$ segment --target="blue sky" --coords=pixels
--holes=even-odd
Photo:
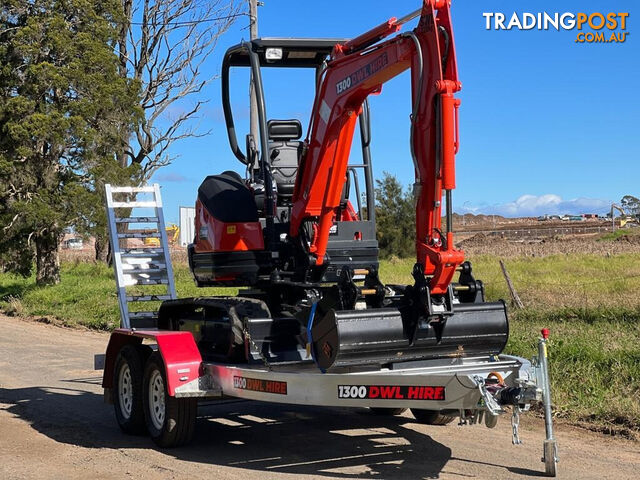
[[[457,157],[457,188],[454,192],[455,211],[517,216],[562,213],[604,213],[612,202],[627,194],[640,195],[640,48],[636,41],[634,1],[549,1],[453,0],[452,9],[459,73],[462,82],[460,122],[461,149]],[[308,37],[354,37],[393,16],[400,17],[420,7],[420,0],[315,2],[284,0],[265,0],[259,11],[259,36]],[[220,81],[215,79],[201,95],[209,100],[199,121],[199,130],[213,132],[207,137],[176,142],[171,153],[179,156],[173,164],[160,170],[152,179],[162,185],[167,221],[177,222],[179,206],[193,206],[200,182],[207,175],[230,169],[243,173],[243,167],[230,152],[221,110]],[[406,185],[413,183],[413,170],[409,150],[410,85],[407,72],[385,85],[382,94],[372,99],[372,153],[376,178],[386,171],[393,173]],[[576,44],[576,31],[486,31],[483,12],[504,12],[508,17],[514,12],[630,12],[626,30],[631,33],[624,44]],[[310,72],[273,71],[264,72],[268,118],[299,118],[306,127],[312,102],[313,82]],[[247,74],[238,71],[232,75],[232,96],[241,145],[248,127]],[[242,16],[221,40],[214,55],[207,61],[206,74],[219,74],[222,56],[228,47],[248,37],[247,18]],[[415,20],[403,29],[413,28]]]

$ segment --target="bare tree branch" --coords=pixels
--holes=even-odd
[[[245,3],[237,0],[122,0],[124,19],[118,44],[121,75],[136,79],[141,85],[140,107],[144,110],[144,119],[134,131],[122,130],[123,149],[119,159],[123,168],[133,163],[140,165],[142,173],[141,182],[146,182],[157,169],[170,163],[174,158],[169,155],[170,147],[179,140],[207,135],[210,132],[200,132],[192,124],[205,102],[197,96],[214,77],[204,78],[201,68],[213,52],[219,37],[225,33],[236,17],[243,14],[241,6]],[[174,110],[179,111],[175,116],[168,113]]]

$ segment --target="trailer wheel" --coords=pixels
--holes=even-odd
[[[408,408],[394,408],[374,407],[370,407],[370,410],[373,414],[383,416],[396,416],[400,415],[405,412]]]
[[[176,398],[168,395],[165,368],[161,355],[156,352],[151,355],[147,361],[144,373],[143,382],[144,413],[148,432],[155,443],[162,448],[176,447],[188,443],[192,438],[195,427],[197,404],[197,398]]]
[[[441,426],[446,425],[452,422],[455,418],[455,416],[448,415],[444,414],[437,410],[432,410],[418,409],[412,408],[411,412],[418,423]]]
[[[113,382],[114,390],[113,400],[116,419],[121,429],[127,434],[140,435],[146,433],[142,396],[142,384],[143,370],[141,357],[135,347],[131,345],[125,345],[118,354],[115,363]]]

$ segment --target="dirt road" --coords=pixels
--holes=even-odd
[[[5,479],[241,479],[314,478],[369,479],[373,478],[516,479],[541,476],[544,465],[540,462],[543,428],[538,420],[522,424],[523,447],[512,447],[508,421],[502,420],[496,429],[489,430],[482,426],[460,427],[453,424],[445,427],[430,427],[414,423],[411,415],[390,418],[375,416],[365,411],[281,406],[243,401],[200,407],[195,440],[191,446],[165,451],[156,450],[148,438],[125,436],[116,426],[112,406],[102,403],[101,374],[92,370],[93,354],[103,352],[108,338],[106,334],[72,330],[0,316],[0,478]],[[609,438],[569,427],[560,427],[558,432],[561,460],[561,479],[633,479],[640,470],[640,445],[626,440]]]

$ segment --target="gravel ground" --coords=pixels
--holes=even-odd
[[[0,316],[3,333],[0,339],[0,479],[197,479],[334,478],[349,479],[472,478],[497,480],[540,477],[544,467],[540,461],[544,430],[540,419],[525,418],[520,429],[525,445],[512,447],[508,421],[502,420],[496,429],[489,430],[482,426],[464,427],[432,427],[416,424],[408,413],[400,417],[379,417],[363,411],[285,406],[242,401],[200,406],[196,437],[192,445],[165,451],[157,450],[148,438],[125,436],[117,427],[111,406],[103,404],[100,372],[91,370],[93,355],[104,351],[109,336],[95,332],[67,329],[19,319]],[[609,437],[559,424],[557,430],[561,461],[559,465],[560,477],[568,479],[633,479],[640,469],[640,443]]]

